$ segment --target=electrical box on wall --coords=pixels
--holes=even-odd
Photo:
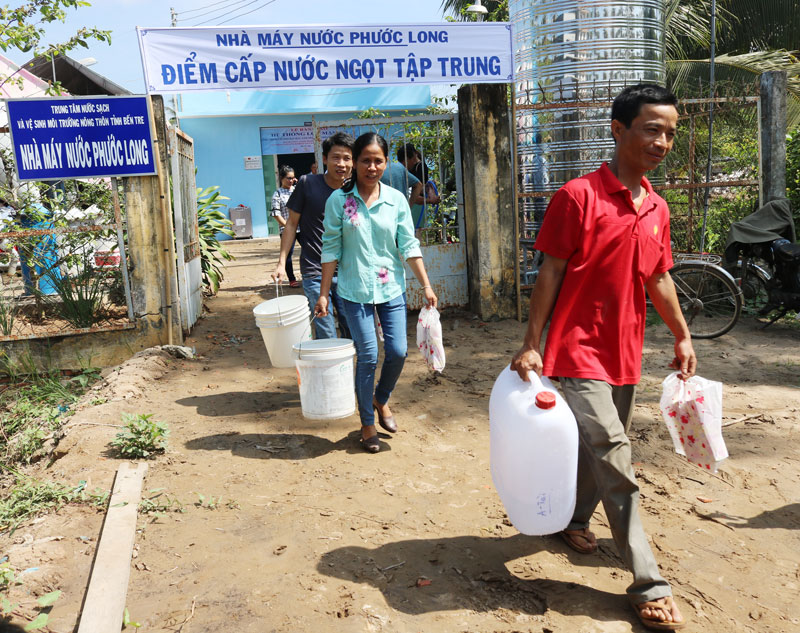
[[[229,208],[230,219],[232,223],[232,229],[234,232],[235,239],[252,238],[253,234],[251,208],[243,205]]]

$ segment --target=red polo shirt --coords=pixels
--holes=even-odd
[[[653,275],[668,271],[672,266],[668,206],[644,177],[641,182],[648,194],[638,212],[634,209],[631,193],[614,175],[605,163],[597,171],[567,183],[551,199],[534,248],[554,257],[567,260],[566,272],[553,312],[545,345],[543,374],[548,375],[603,380],[613,385],[636,384],[640,380],[646,306],[644,282]]]

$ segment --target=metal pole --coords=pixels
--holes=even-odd
[[[118,194],[118,179],[111,177],[112,196],[117,236],[120,253],[120,264],[122,275],[128,313],[128,317],[131,322],[135,320],[134,316],[127,261],[127,256],[125,247],[119,199]]]
[[[172,98],[173,111],[175,116],[175,126],[179,128],[178,111],[177,95],[173,93]],[[170,7],[171,19],[171,26],[176,28],[177,24],[177,14],[174,8]]]
[[[317,165],[317,174],[325,174],[325,168],[323,164],[321,137],[319,124],[318,124],[314,115],[312,115],[312,128],[314,147],[314,154]]]
[[[710,98],[709,109],[708,150],[706,172],[706,184],[704,196],[704,202],[703,217],[700,247],[700,252],[703,253],[705,249],[707,219],[709,204],[711,174],[712,168],[713,128],[715,80],[715,54],[716,32],[716,0],[712,0],[711,11],[711,36],[710,59],[710,77],[709,94]]]

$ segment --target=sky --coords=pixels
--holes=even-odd
[[[170,7],[177,12],[177,26],[216,25],[234,26],[245,25],[343,24],[385,24],[394,25],[406,22],[440,22],[444,20],[440,0],[402,0],[398,2],[387,0],[90,0],[92,6],[69,11],[66,23],[55,25],[48,29],[44,42],[65,41],[82,25],[112,31],[112,44],[92,44],[89,49],[79,47],[67,55],[79,61],[92,57],[98,61],[91,69],[136,94],[145,93],[139,49],[135,26],[152,27],[171,25]],[[4,54],[18,65],[30,60],[30,54],[10,50]],[[22,5],[22,0],[6,0],[12,6]]]

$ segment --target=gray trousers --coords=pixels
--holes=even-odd
[[[614,540],[623,560],[634,576],[633,582],[626,590],[632,603],[636,604],[672,595],[670,586],[660,573],[639,516],[639,490],[632,467],[631,446],[627,434],[632,418],[636,385],[614,386],[600,380],[560,378],[565,398],[577,420],[580,439],[576,509],[568,529],[575,530],[586,528],[598,503],[602,500]]]

